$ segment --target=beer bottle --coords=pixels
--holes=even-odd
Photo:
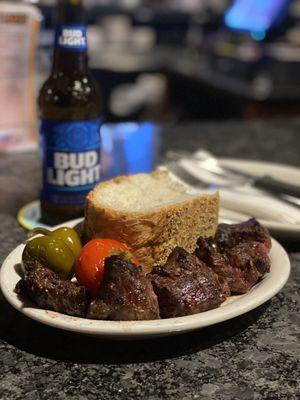
[[[101,103],[99,93],[95,83],[88,69],[86,29],[83,18],[83,9],[81,0],[58,0],[57,19],[52,70],[50,76],[43,85],[39,97],[39,104],[41,120],[41,148],[43,163],[43,179],[41,193],[41,211],[43,220],[53,224],[83,215],[83,207],[86,195],[100,181],[100,135]]]

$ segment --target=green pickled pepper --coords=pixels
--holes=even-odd
[[[72,251],[74,254],[76,258],[77,258],[81,250],[82,245],[79,237],[77,233],[74,229],[67,227],[61,227],[49,233],[48,236],[58,238],[64,241]]]
[[[24,271],[41,265],[50,269],[57,273],[64,279],[69,279],[73,276],[73,272],[76,260],[81,250],[81,243],[78,235],[75,230],[67,227],[63,227],[52,231],[42,228],[37,228],[29,232],[29,236],[32,236],[36,234],[42,234],[43,236],[35,237],[27,242],[22,255],[22,267]]]

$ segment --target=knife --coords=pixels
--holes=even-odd
[[[222,176],[226,178],[226,174],[231,174],[231,178],[236,177],[242,178],[244,182],[242,183],[248,183],[257,188],[262,189],[271,193],[279,195],[283,195],[290,196],[289,202],[295,203],[295,198],[300,198],[300,185],[295,185],[280,181],[269,175],[265,175],[261,177],[259,177],[250,173],[242,171],[238,168],[225,165],[221,164],[217,158],[211,153],[204,149],[200,149],[191,156],[197,161],[199,166],[215,174]]]
[[[229,173],[234,174],[243,178],[249,182],[253,186],[260,189],[263,189],[270,192],[278,194],[282,194],[298,198],[300,198],[300,186],[295,185],[280,181],[268,175],[266,175],[259,177],[232,167],[222,165],[222,168]]]

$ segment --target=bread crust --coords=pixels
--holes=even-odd
[[[175,246],[181,246],[189,252],[195,251],[197,237],[202,236],[206,237],[215,235],[218,223],[219,193],[196,196],[179,203],[165,206],[149,211],[128,211],[116,210],[96,203],[96,198],[99,187],[89,193],[86,200],[85,211],[85,218],[83,226],[83,241],[87,241],[98,237],[115,239],[126,244],[138,259],[146,273],[150,272],[154,265],[163,264]],[[102,186],[109,185],[113,182],[118,184],[128,177],[122,176],[100,184]]]

